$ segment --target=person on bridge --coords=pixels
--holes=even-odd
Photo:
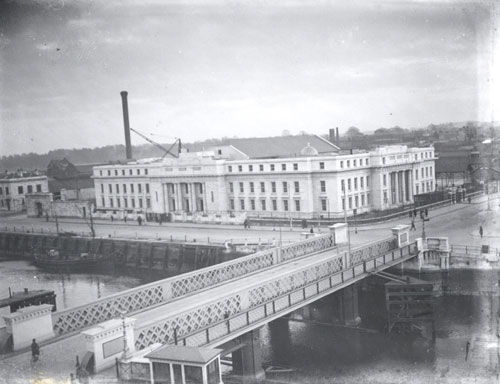
[[[32,361],[35,362],[39,360],[40,352],[40,348],[36,341],[36,339],[33,339],[32,342],[31,346],[32,356]]]
[[[481,224],[479,228],[479,233],[482,239],[483,235],[483,228]]]

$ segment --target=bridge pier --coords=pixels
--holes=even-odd
[[[337,298],[337,310],[339,314],[339,319],[344,325],[349,326],[357,326],[361,323],[361,319],[359,315],[358,289],[357,284],[352,284],[354,285],[349,286],[334,294]]]
[[[249,383],[257,379],[261,379],[265,377],[265,373],[262,367],[262,354],[261,349],[259,329],[255,329],[238,337],[243,347],[231,353],[232,355],[233,373],[243,376],[243,382]]]

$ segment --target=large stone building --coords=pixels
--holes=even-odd
[[[202,152],[180,154],[178,158],[148,159],[133,161],[127,163],[94,167],[94,176],[97,210],[109,214],[168,214],[175,220],[214,221],[214,217],[229,216],[313,218],[318,217],[331,218],[399,207],[413,203],[414,195],[435,191],[434,147],[410,148],[401,145],[381,147],[371,151],[351,151],[343,154],[334,144],[317,136],[302,135],[285,137],[252,139],[239,139],[228,145],[215,146]]]
[[[22,171],[18,171],[13,173],[6,173],[0,176],[0,209],[10,211],[22,211],[26,210],[26,195],[35,193],[48,192],[48,181],[46,176],[37,171],[30,172]]]

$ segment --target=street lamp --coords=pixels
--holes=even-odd
[[[125,319],[126,311],[121,311],[120,313],[120,317],[122,321],[123,337],[123,351],[122,358],[124,358],[124,359],[128,357],[129,347],[128,349],[126,330],[126,326]]]

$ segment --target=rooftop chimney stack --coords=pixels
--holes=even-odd
[[[119,94],[121,94],[122,100],[123,118],[124,122],[125,142],[126,148],[126,159],[131,160],[132,158],[132,150],[130,136],[130,130],[129,121],[128,106],[127,95],[128,95],[127,91],[123,91]]]

